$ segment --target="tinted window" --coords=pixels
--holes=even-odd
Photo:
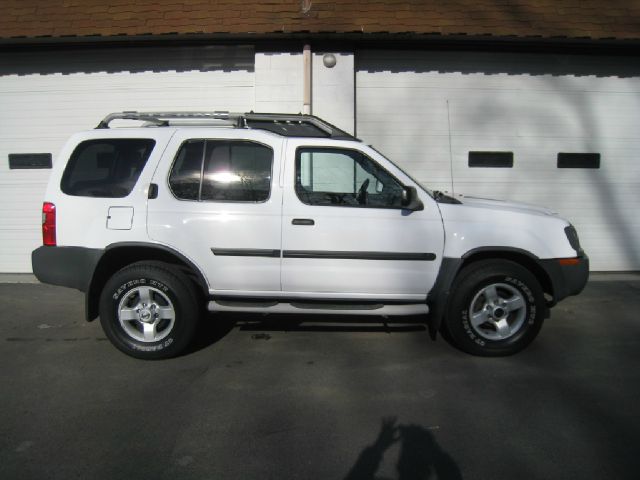
[[[402,208],[401,203],[403,187],[392,175],[362,153],[353,150],[302,148],[297,150],[296,163],[296,191],[298,196],[304,203],[312,205],[365,207],[378,208]]]
[[[177,198],[189,200],[263,202],[269,198],[270,192],[273,152],[269,147],[248,141],[199,140],[184,143],[178,154],[170,175],[170,183],[171,189]]]
[[[180,199],[191,200],[199,200],[200,184],[205,141],[199,140],[197,141],[190,141],[183,144],[178,153],[171,172],[169,180],[171,189],[176,197]]]
[[[155,140],[147,139],[102,139],[87,141],[80,143],[73,152],[62,176],[61,187],[62,191],[68,195],[111,198],[121,198],[127,196],[132,190],[155,144]]]

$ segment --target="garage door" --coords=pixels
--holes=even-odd
[[[470,195],[514,200],[548,206],[570,219],[577,227],[584,247],[592,259],[592,270],[605,271],[640,270],[640,77],[640,62],[636,59],[571,56],[444,52],[365,52],[357,55],[356,92],[357,135],[378,148],[432,188]]]
[[[41,243],[40,233],[41,207],[49,170],[32,167],[46,166],[47,156],[23,156],[19,154],[53,154],[53,162],[67,137],[75,131],[93,128],[107,113],[125,110],[215,110],[250,111],[254,103],[254,53],[251,47],[214,47],[188,48],[75,50],[42,53],[28,52],[0,54],[0,177],[0,272],[31,272],[30,252]]]

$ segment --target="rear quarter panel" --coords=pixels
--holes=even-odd
[[[115,242],[142,241],[147,239],[146,224],[146,213],[148,188],[154,172],[170,138],[174,134],[174,129],[116,129],[94,130],[75,134],[67,141],[54,165],[48,184],[44,200],[56,204],[56,223],[57,245],[62,246],[81,246],[91,248],[102,248]],[[71,155],[79,142],[102,138],[149,138],[155,140],[156,144],[132,191],[124,198],[104,198],[68,195],[62,192],[60,186],[62,176]],[[107,229],[108,212],[110,207],[133,207],[133,215],[131,229],[123,230]]]

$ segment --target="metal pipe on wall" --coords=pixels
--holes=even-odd
[[[312,79],[311,74],[312,74],[311,70],[312,66],[311,61],[311,48],[309,44],[305,44],[303,48],[303,114],[311,114],[311,83]]]

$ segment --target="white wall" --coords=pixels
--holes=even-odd
[[[640,62],[633,59],[595,57],[446,52],[376,51],[352,53],[332,52],[338,61],[333,69],[323,66],[324,51],[312,49],[312,112],[373,144],[431,187],[463,193],[538,203],[552,207],[576,223],[595,270],[640,270],[640,158]],[[8,170],[8,153],[54,153],[54,159],[66,138],[73,132],[94,127],[103,116],[112,111],[141,109],[216,110],[301,113],[303,100],[303,52],[255,52],[251,46],[223,47],[212,46],[85,50],[60,52],[0,54],[0,231],[0,272],[30,272],[30,251],[40,244],[40,209],[49,170]],[[514,169],[470,169],[467,165],[468,150],[513,150],[515,161]],[[556,169],[557,152],[600,152],[603,166],[598,170]]]
[[[331,123],[349,133],[353,134],[355,130],[355,87],[354,54],[347,52],[328,52],[320,51],[314,53],[312,57],[312,114],[317,116]],[[336,65],[331,68],[326,67],[323,62],[324,53],[332,53],[336,59]]]
[[[255,52],[255,112],[298,113],[303,112],[304,88],[304,68],[302,52]],[[348,132],[353,133],[355,120],[354,55],[348,52],[332,52],[338,60],[333,68],[325,67],[322,60],[325,51],[314,51],[312,46],[312,78],[311,82],[312,102],[312,114],[332,123]]]
[[[430,187],[470,195],[508,199],[545,205],[554,209],[575,223],[587,253],[592,257],[592,270],[640,270],[640,139],[640,63],[637,59],[582,56],[491,54],[455,52],[377,52],[359,53],[357,79],[357,134],[377,147]],[[514,151],[514,168],[468,168],[468,151]],[[601,169],[557,169],[556,160],[558,152],[601,153]],[[449,147],[449,133],[451,137],[451,162]]]
[[[261,113],[301,113],[303,108],[303,58],[302,53],[256,52],[255,57],[255,111]]]
[[[8,170],[8,153],[52,153],[56,157],[66,139],[74,132],[94,128],[107,113],[125,110],[215,110],[248,111],[254,108],[254,53],[252,47],[200,47],[196,48],[135,49],[87,50],[72,52],[20,53],[0,55],[0,196],[0,272],[31,272],[30,252],[41,244],[41,208],[49,170]]]

